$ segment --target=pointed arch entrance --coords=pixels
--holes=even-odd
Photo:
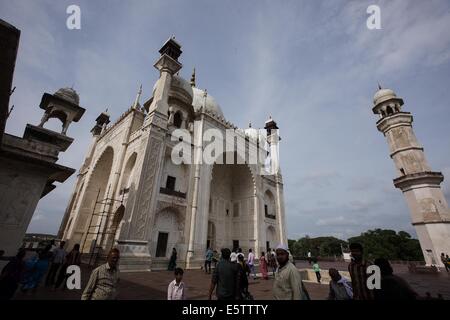
[[[255,184],[252,172],[247,164],[213,164],[210,193],[210,206],[209,221],[213,223],[218,228],[215,230],[216,240],[215,244],[218,249],[225,247],[232,249],[239,246],[245,252],[254,245],[249,239],[255,239],[254,217],[255,211],[254,205],[255,201]]]
[[[100,226],[101,222],[100,216],[96,214],[102,210],[101,206],[106,204],[98,204],[97,201],[101,201],[107,197],[108,183],[111,173],[112,163],[113,165],[114,152],[112,147],[107,147],[97,161],[92,172],[81,203],[79,207],[79,212],[71,241],[73,244],[78,243],[82,244],[81,250],[84,252],[90,252],[93,240],[96,239],[96,234],[102,226]],[[89,228],[90,224],[92,226],[98,226]]]

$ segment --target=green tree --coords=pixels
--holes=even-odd
[[[382,257],[390,260],[423,261],[423,257],[419,242],[417,239],[412,239],[410,235],[407,232],[401,231],[397,233],[393,230],[375,229],[373,230],[369,230],[363,233],[359,236],[353,237],[348,239],[349,243],[357,242],[364,246],[364,255],[366,259],[373,260],[379,257]]]
[[[311,238],[308,236],[304,236],[306,237],[301,238],[296,241],[292,240],[290,245],[290,249],[293,255],[299,257],[304,257],[308,255],[306,254],[310,251],[312,256],[321,257],[337,256],[341,256],[341,245],[346,246],[348,242],[332,237],[321,237]]]

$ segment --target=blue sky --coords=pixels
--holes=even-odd
[[[147,99],[158,76],[153,64],[164,41],[173,34],[182,45],[182,76],[189,78],[194,66],[197,72],[197,86],[206,89],[218,101],[227,119],[239,127],[247,127],[249,120],[256,127],[262,127],[270,114],[279,123],[281,137],[281,169],[284,176],[286,215],[289,237],[332,235],[345,239],[371,228],[388,228],[407,231],[415,235],[402,193],[392,185],[395,172],[385,139],[376,129],[377,116],[371,114],[372,98],[379,83],[392,89],[405,100],[404,110],[413,112],[415,132],[433,169],[442,172],[450,179],[450,84],[450,2],[445,0],[337,1],[140,1],[97,0],[93,1],[0,0],[0,17],[22,30],[14,82],[17,88],[11,101],[15,108],[7,124],[7,132],[22,136],[26,123],[38,124],[42,114],[38,106],[42,93],[73,85],[80,95],[80,104],[87,109],[84,117],[69,128],[68,135],[76,139],[67,152],[61,155],[59,163],[79,169],[91,139],[90,131],[98,114],[108,107],[112,118],[116,118],[132,104],[139,85],[143,83],[143,97]],[[74,176],[40,201],[28,232],[56,233],[75,181]],[[67,30],[66,7],[75,3],[81,7],[81,30]],[[381,9],[381,30],[370,30],[366,28],[367,6],[377,4]],[[443,186],[448,201],[450,197],[450,183],[445,179]],[[49,127],[59,128],[56,120]]]

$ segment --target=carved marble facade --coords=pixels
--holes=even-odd
[[[220,107],[209,93],[196,87],[194,74],[190,82],[175,74],[182,68],[178,58],[181,53],[181,48],[174,39],[169,39],[160,51],[161,55],[155,65],[161,74],[153,89],[152,97],[141,106],[139,102],[140,90],[133,105],[112,125],[108,125],[109,115],[104,113],[98,117],[94,128],[92,142],[80,171],[58,235],[72,244],[80,243],[84,253],[100,250],[104,252],[115,246],[121,250],[121,270],[153,270],[166,267],[173,247],[178,251],[177,265],[188,268],[197,268],[202,265],[207,245],[218,250],[224,247],[240,246],[245,252],[251,248],[256,252],[266,251],[267,246],[274,247],[279,242],[287,243],[284,216],[283,185],[280,173],[270,176],[261,176],[256,164],[174,164],[170,155],[178,141],[173,141],[172,132],[176,129],[186,129],[192,136],[191,152],[195,157],[200,149],[193,135],[195,127],[202,133],[209,128],[219,129],[225,135],[225,129],[238,129],[225,118]],[[115,213],[122,204],[126,208],[118,223]],[[251,131],[239,129],[239,134],[245,139]],[[280,138],[272,134],[272,143],[277,144]],[[104,231],[116,229],[113,234]],[[272,119],[269,125],[276,126]],[[113,229],[110,224],[117,224]],[[101,218],[99,212],[105,215]]]

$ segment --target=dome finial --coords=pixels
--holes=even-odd
[[[253,127],[252,126],[251,122],[249,122],[249,128]]]
[[[196,86],[196,71],[194,66],[193,71],[190,82],[191,86],[194,87]]]
[[[378,82],[378,89],[381,90],[382,88],[380,84],[380,82]]]

